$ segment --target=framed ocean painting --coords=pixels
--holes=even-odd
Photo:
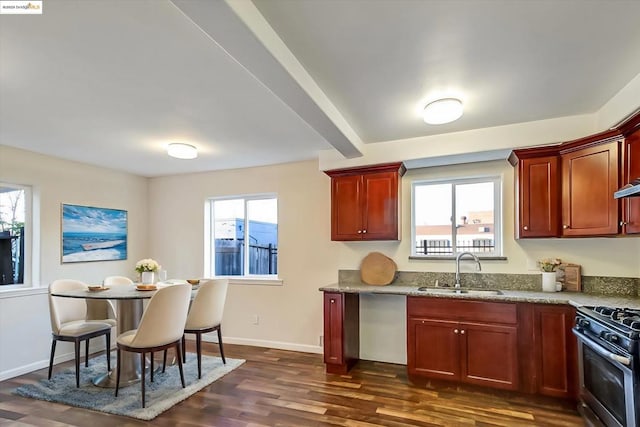
[[[64,204],[61,208],[62,248],[62,263],[121,260],[127,259],[127,211],[123,210]]]

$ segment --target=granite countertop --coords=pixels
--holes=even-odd
[[[604,296],[592,294],[569,292],[538,292],[500,289],[501,295],[492,295],[433,293],[418,290],[418,286],[397,285],[375,286],[360,284],[334,284],[319,288],[320,291],[345,293],[402,295],[419,296],[437,298],[472,299],[511,302],[522,302],[552,304],[569,304],[575,306],[607,306],[640,309],[640,298],[625,296]]]

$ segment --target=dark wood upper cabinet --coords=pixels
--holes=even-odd
[[[516,187],[516,238],[549,237],[579,237],[617,235],[621,229],[621,202],[613,196],[623,181],[623,158],[628,158],[626,152],[636,154],[626,167],[632,175],[639,167],[637,157],[640,152],[639,145],[629,145],[619,130],[613,130],[552,146],[514,150],[508,161],[517,166]],[[633,208],[625,212],[631,223],[638,224],[640,213],[635,203],[624,202]],[[633,230],[633,225],[627,228]]]
[[[399,216],[400,200],[400,179],[406,170],[401,162],[380,165],[325,171],[331,177],[332,199],[332,226],[331,239],[335,241],[374,240],[400,240],[400,220]]]
[[[518,202],[518,223],[516,229],[517,237],[554,237],[558,235],[560,214],[558,194],[560,190],[559,182],[559,159],[557,155],[540,157],[524,158],[519,162],[518,171]]]
[[[625,133],[625,140],[623,148],[623,174],[622,185],[625,185],[636,179],[640,178],[640,115],[638,115],[633,122],[629,123],[629,127],[624,129],[630,133]],[[626,234],[635,234],[640,233],[640,197],[622,198],[622,232]]]
[[[616,235],[619,230],[619,201],[613,197],[613,193],[619,188],[619,149],[622,139],[619,135],[608,139],[606,143],[600,142],[596,145],[561,151],[562,183],[562,236]]]

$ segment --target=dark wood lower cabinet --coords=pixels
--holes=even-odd
[[[534,315],[534,323],[533,338],[535,346],[537,393],[555,397],[576,398],[578,388],[577,341],[572,332],[575,316],[575,309],[569,306],[547,305],[534,305],[533,309]]]
[[[567,305],[517,303],[407,296],[407,367],[409,378],[416,380],[422,378],[451,381],[488,387],[576,400],[578,391],[577,342],[572,332],[576,309]],[[327,373],[345,374],[359,359],[359,295],[334,292],[324,292],[324,358]]]
[[[324,361],[326,365],[326,372],[331,373],[344,374],[358,361],[359,355],[359,294],[334,293],[324,292]]]
[[[420,297],[408,297],[407,312],[407,357],[409,374],[431,378],[457,381],[500,389],[515,390],[519,388],[518,352],[515,304],[460,300],[431,299]]]

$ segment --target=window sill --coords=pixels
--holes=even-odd
[[[0,299],[4,299],[20,297],[28,296],[32,295],[47,294],[48,292],[48,287],[39,287],[17,286],[11,286],[10,285],[11,289],[1,289],[4,287],[0,287]]]
[[[411,260],[456,260],[456,256],[452,255],[447,255],[441,256],[435,255],[431,255],[421,256],[413,255],[408,257]],[[483,261],[505,261],[509,259],[505,256],[478,256],[479,259]],[[469,258],[464,257],[462,261],[472,260],[469,256]]]
[[[278,278],[255,277],[245,276],[220,276],[215,279],[221,279],[226,278],[229,280],[229,284],[234,285],[253,285],[276,286],[283,286],[283,280]]]

